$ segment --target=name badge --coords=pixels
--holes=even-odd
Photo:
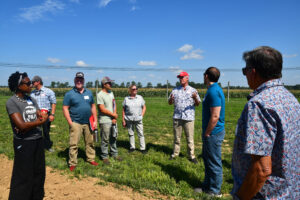
[[[89,99],[89,96],[84,96],[84,99],[87,100]]]
[[[40,95],[43,97],[47,96],[43,93]]]
[[[32,105],[33,104],[31,100],[27,100],[28,105]]]

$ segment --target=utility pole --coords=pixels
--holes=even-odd
[[[227,98],[229,103],[229,92],[230,82],[228,81],[227,94]]]
[[[168,99],[168,83],[169,83],[167,79],[167,101]]]

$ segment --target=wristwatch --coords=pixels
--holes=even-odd
[[[56,115],[51,113],[50,115],[54,116]]]

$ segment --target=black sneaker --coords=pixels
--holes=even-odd
[[[190,161],[191,162],[195,164],[199,163],[198,162],[196,158],[192,158],[194,159],[189,159]]]
[[[141,153],[145,155],[146,153],[147,155],[147,150],[141,150]]]
[[[134,149],[129,149],[128,152],[130,153],[132,153],[136,150]]]
[[[170,160],[174,160],[176,158],[171,155],[169,159]]]

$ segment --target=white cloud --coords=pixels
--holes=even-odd
[[[80,60],[78,61],[76,61],[76,66],[85,67],[87,67],[89,65],[84,62],[85,61]]]
[[[185,54],[185,55],[180,58],[181,60],[196,59],[203,59],[204,57],[204,56],[200,54],[204,52],[203,51],[199,49],[195,49],[197,50],[194,50]]]
[[[286,58],[293,58],[299,56],[296,54],[291,54],[287,55],[289,54],[284,54],[283,57]]]
[[[131,79],[135,79],[138,78],[134,75],[128,77]]]
[[[113,0],[100,0],[99,5],[101,7],[105,7]]]
[[[103,73],[103,70],[97,70],[98,73]]]
[[[132,6],[131,9],[131,11],[134,11],[139,9],[140,8],[136,6]]]
[[[139,60],[138,65],[143,66],[156,66],[157,65],[155,61],[140,61]]]
[[[152,78],[157,77],[153,74],[148,74],[148,77]]]
[[[183,71],[179,66],[170,66],[169,69],[171,71],[175,74],[178,74]]]
[[[189,44],[186,44],[184,45],[178,49],[179,52],[183,52],[186,53],[193,49],[193,46]]]
[[[46,0],[40,5],[34,6],[27,8],[22,8],[22,9],[24,12],[19,15],[19,19],[22,21],[29,21],[32,23],[44,18],[47,13],[55,14],[57,11],[62,10],[65,8],[65,4],[57,0]]]
[[[47,57],[47,61],[54,64],[57,63],[59,63],[63,61],[57,58],[53,58],[49,57],[48,59]]]

